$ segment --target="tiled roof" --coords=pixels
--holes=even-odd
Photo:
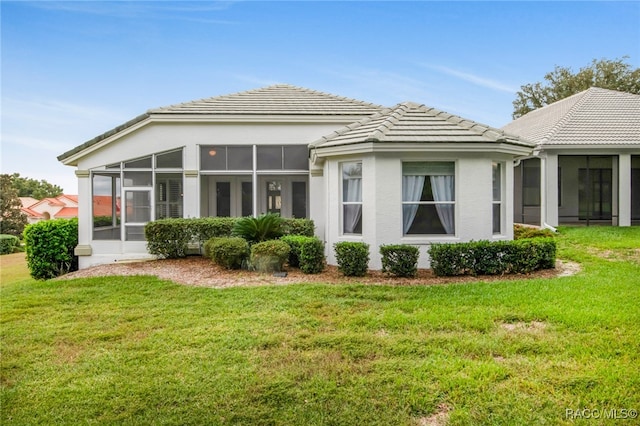
[[[65,207],[58,211],[55,215],[56,218],[71,218],[78,217],[78,208],[76,207]]]
[[[197,100],[185,103],[149,110],[149,114],[182,114],[277,115],[368,115],[380,110],[381,106],[343,97],[285,84],[280,84],[249,91]]]
[[[23,212],[29,217],[36,218],[40,218],[44,217],[42,213],[38,212],[27,207],[24,207],[20,209]]]
[[[20,200],[23,208],[27,208],[37,203],[39,200],[36,199],[32,197],[19,197]]]
[[[381,110],[383,106],[290,85],[280,84],[243,92],[198,100],[149,110],[145,113],[78,146],[58,156],[58,160],[62,161],[74,155],[151,117],[182,116],[186,115],[221,116],[263,116],[268,117],[291,116],[360,117],[370,115]]]
[[[640,145],[640,95],[593,87],[589,89],[531,112],[506,125],[502,129],[510,133],[518,135],[544,145],[594,145],[627,144]]]
[[[321,148],[369,142],[397,143],[481,143],[502,142],[529,147],[533,147],[533,143],[508,134],[500,130],[465,119],[436,109],[413,103],[408,101],[347,126],[313,143],[314,147]]]

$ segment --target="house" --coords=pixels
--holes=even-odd
[[[78,195],[73,195],[63,194],[56,197],[45,198],[41,200],[37,200],[31,197],[19,197],[22,204],[21,211],[27,215],[28,224],[35,223],[43,220],[64,218],[65,219],[78,217]]]
[[[640,95],[592,87],[584,91],[524,115],[503,127],[504,131],[536,142],[536,148],[531,158],[523,159],[515,169],[514,221],[518,222],[556,226],[566,224],[601,224],[625,226],[640,224]]]
[[[144,224],[155,219],[169,217],[243,216],[272,212],[287,217],[311,218],[315,222],[317,235],[327,243],[328,263],[334,264],[332,245],[339,241],[362,241],[371,245],[371,268],[380,269],[379,244],[404,243],[422,246],[419,266],[429,266],[426,248],[432,242],[512,239],[513,183],[513,161],[531,155],[534,144],[496,129],[421,105],[406,102],[391,108],[288,85],[277,85],[244,92],[194,101],[151,110],[57,157],[64,164],[77,167],[79,186],[79,244],[76,248],[81,268],[102,263],[149,257],[144,239]]]

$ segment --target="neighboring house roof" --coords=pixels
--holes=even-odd
[[[36,218],[39,219],[44,217],[42,213],[38,212],[27,207],[25,207],[21,208],[22,213],[23,211],[28,217],[32,218]]]
[[[77,205],[78,201],[78,195],[63,194],[58,197],[56,197],[64,202],[65,199]],[[69,203],[68,202],[64,203],[68,206],[69,206]]]
[[[410,102],[402,103],[354,123],[316,141],[311,146],[317,148],[323,148],[371,142],[390,143],[492,143],[499,142],[532,148],[534,144],[524,139],[510,135],[501,130],[477,123],[436,109]]]
[[[31,197],[19,197],[20,200],[23,208],[27,208],[37,203],[39,200],[36,199]]]
[[[93,211],[93,216],[108,216],[112,215],[113,205],[112,206],[113,199],[111,196],[101,195],[95,195],[92,197]],[[116,211],[119,212],[120,210],[120,200],[118,197],[116,200]]]
[[[21,210],[29,217],[35,219],[42,219],[46,217],[46,214],[49,214],[51,218],[64,218],[77,217],[78,213],[77,203],[78,195],[72,195],[64,194],[56,197],[49,197],[41,200],[37,200],[31,197],[20,197],[23,207]],[[49,207],[54,207],[53,211],[49,211]]]
[[[55,215],[56,218],[71,218],[78,217],[78,208],[76,207],[65,207],[58,211]]]
[[[554,103],[530,112],[523,116],[504,126],[502,130],[533,140],[542,145],[614,145],[627,144],[640,145],[640,95],[593,87],[584,91]]]
[[[167,119],[192,116],[227,117],[235,116],[252,117],[262,116],[274,118],[288,116],[360,117],[372,114],[384,108],[379,105],[285,84],[279,84],[258,89],[232,94],[208,98],[149,110],[145,113],[70,150],[57,157],[62,161],[108,138],[126,130],[148,119]]]

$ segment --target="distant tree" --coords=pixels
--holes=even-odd
[[[12,176],[3,173],[0,177],[0,234],[6,234],[13,235],[21,238],[23,230],[27,223],[27,216],[21,210],[22,205],[18,197],[18,193],[12,182]]]
[[[18,197],[31,197],[40,200],[44,198],[55,197],[60,195],[64,192],[61,187],[50,183],[45,180],[41,180],[39,181],[31,178],[21,177],[19,173],[15,173],[12,175],[13,185],[16,189],[18,193]]]
[[[630,64],[626,62],[628,55],[620,59],[610,60],[605,59],[593,60],[591,64],[582,68],[576,74],[569,68],[556,66],[554,71],[547,73],[544,77],[546,84],[538,82],[521,86],[521,91],[517,92],[516,98],[513,102],[514,110],[512,116],[515,119],[520,117],[531,111],[552,103],[593,87],[597,87],[632,93],[640,95],[640,68],[633,69]]]

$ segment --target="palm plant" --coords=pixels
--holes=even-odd
[[[278,238],[283,235],[283,220],[278,214],[268,213],[255,217],[245,217],[238,220],[235,224],[232,231],[232,235],[241,237],[248,241],[251,244]]]

